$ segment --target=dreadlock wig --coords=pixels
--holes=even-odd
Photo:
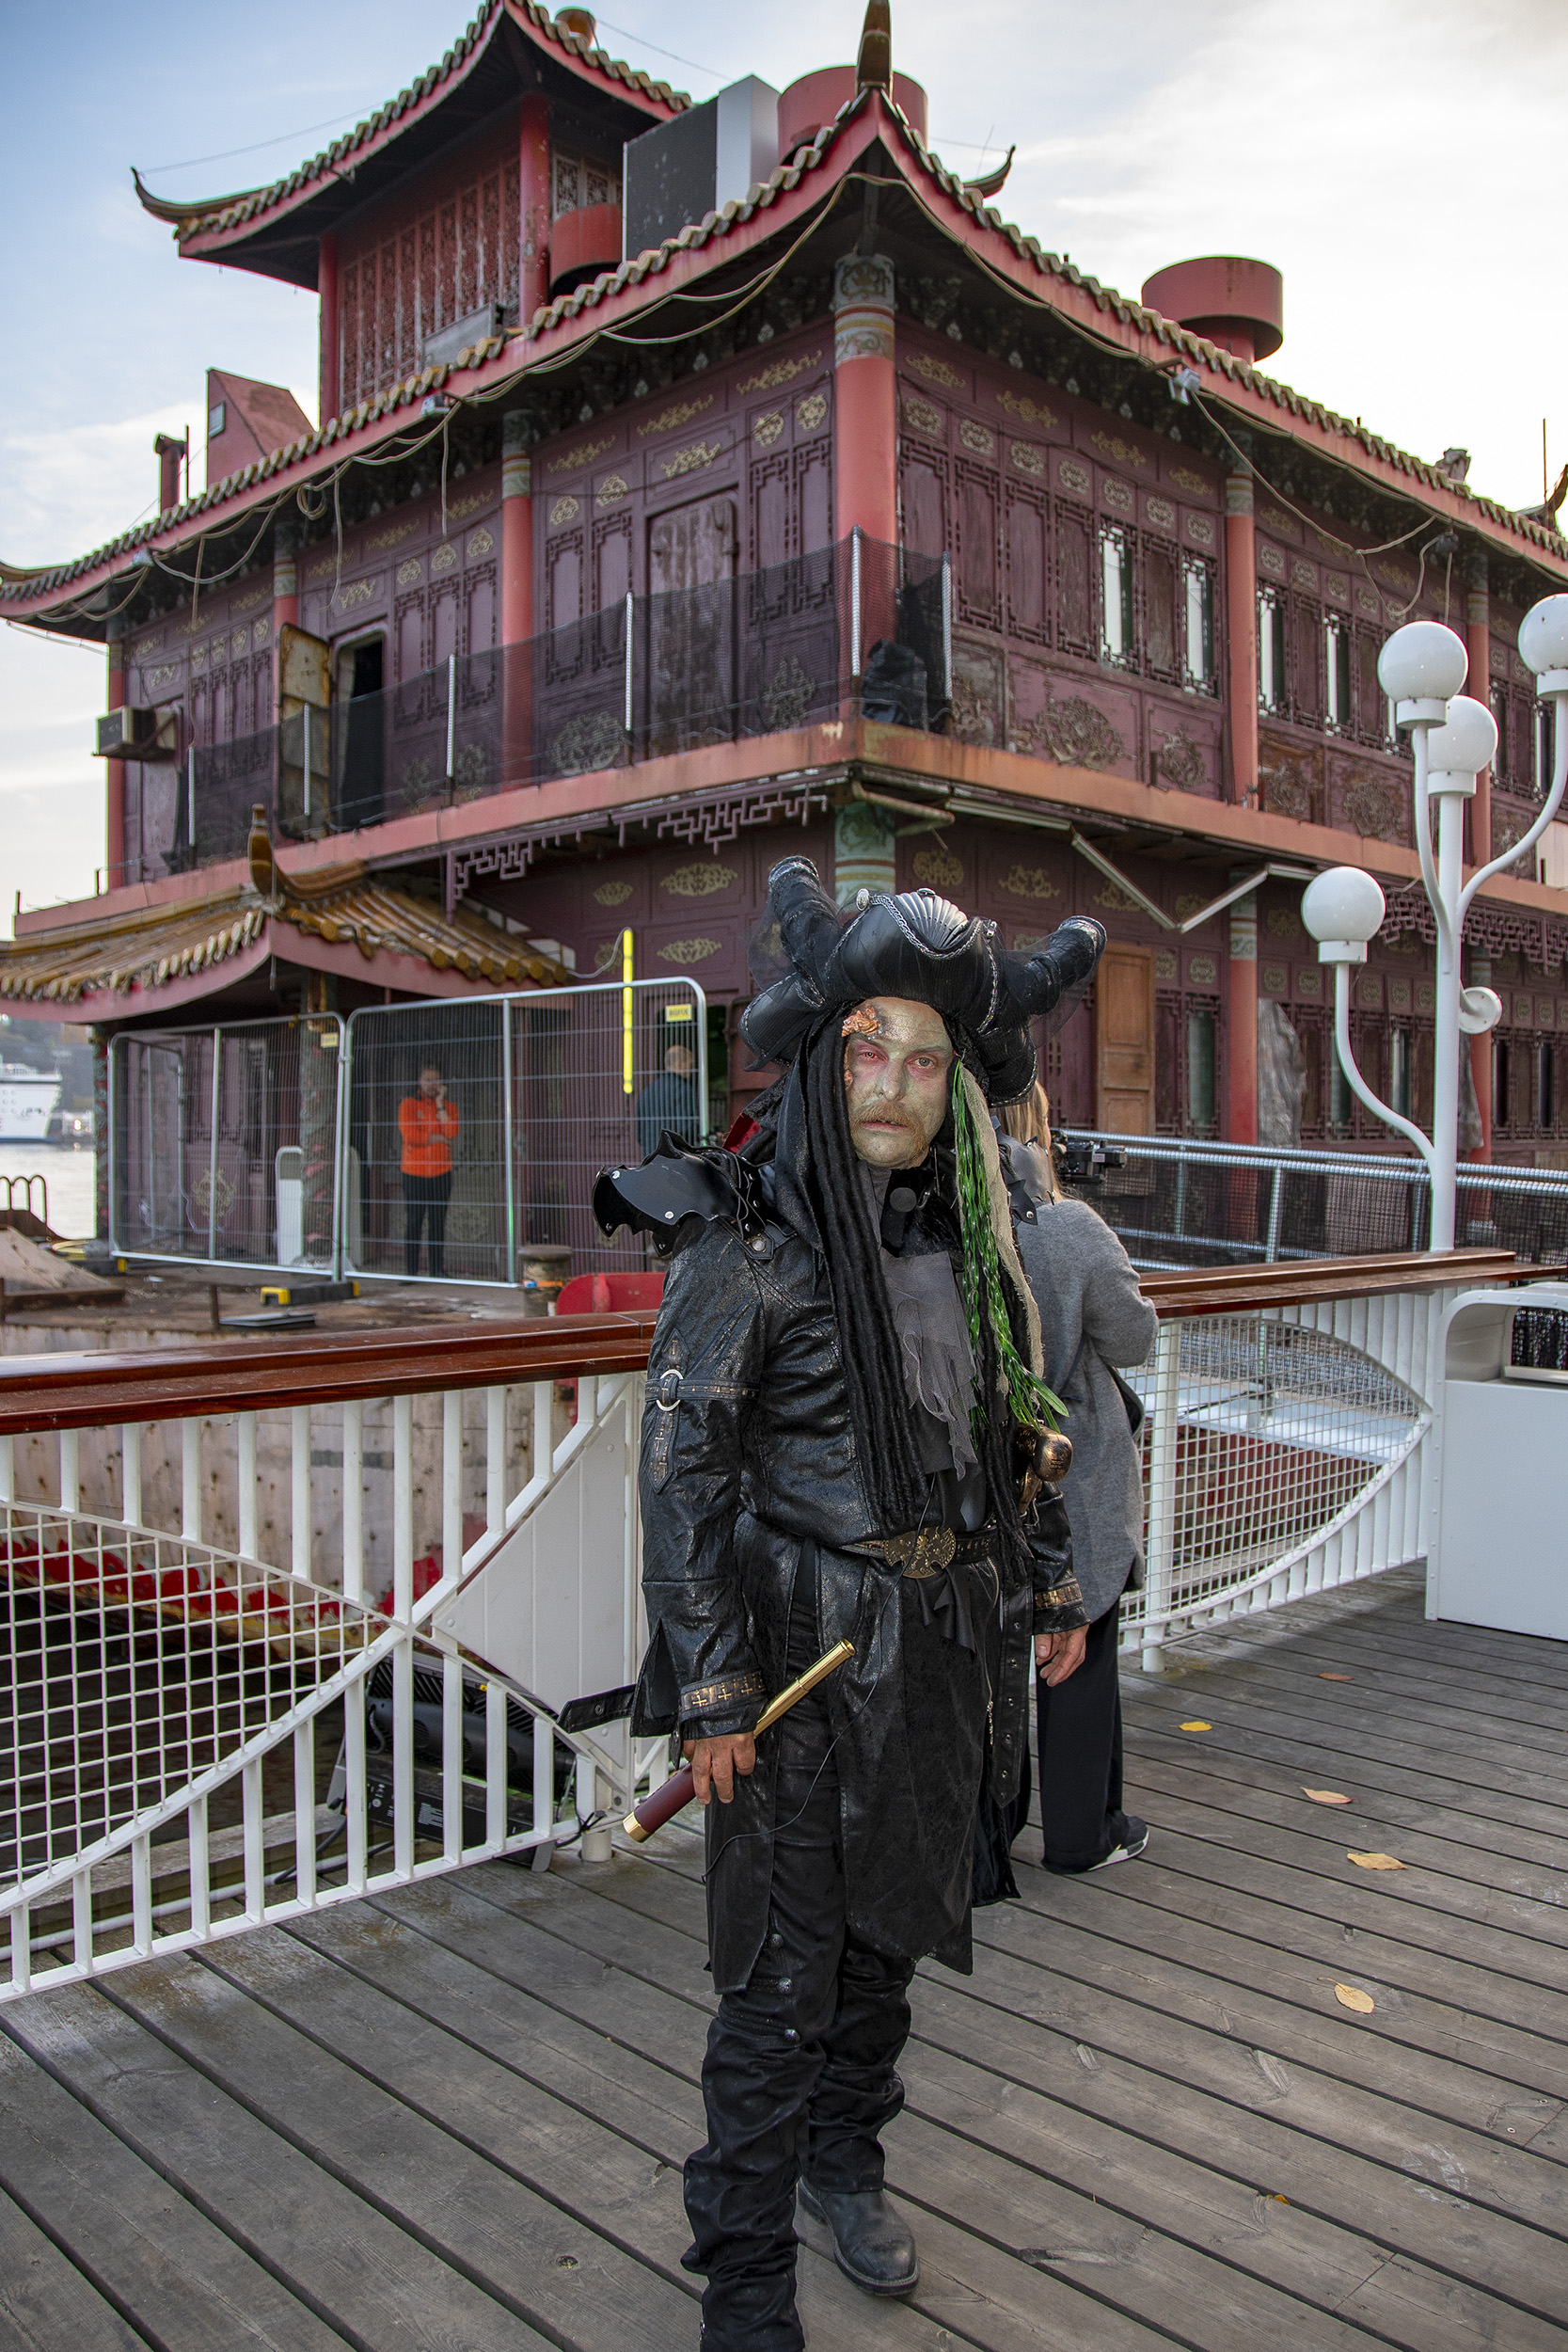
[[[806,1147],[800,1170],[802,1186],[823,1249],[838,1328],[851,1417],[869,1499],[880,1525],[892,1532],[913,1527],[922,1518],[928,1483],[916,1454],[908,1409],[901,1352],[881,1265],[877,1216],[872,1195],[851,1140],[845,1083],[842,1018],[836,1013],[816,1026],[802,1051],[800,1065]]]
[[[939,1143],[961,1239],[962,1289],[977,1377],[972,1426],[1000,1522],[1010,1542],[1023,1543],[1015,1502],[1014,1431],[1051,1425],[1057,1404],[1041,1380],[1038,1318],[1016,1252],[989,1101],[1016,1099],[1034,1082],[1036,1062],[1028,1017],[1076,1000],[1097,964],[1105,938],[1099,924],[1074,917],[1030,961],[1002,951],[995,933],[928,891],[878,898],[845,914],[831,903],[808,860],[790,859],[772,872],[768,900],[790,969],[749,1007],[741,1029],[759,1057],[785,1063],[774,1161],[781,1184],[807,1213],[820,1241],[837,1322],[852,1422],[871,1505],[890,1533],[920,1522],[929,1486],[917,1456],[872,1197],[851,1140],[845,1085],[844,1014],[876,994],[923,1003],[942,1013],[955,1050],[949,1120]]]

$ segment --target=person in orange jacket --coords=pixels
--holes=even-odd
[[[421,1232],[428,1219],[428,1278],[443,1279],[444,1229],[452,1183],[451,1146],[460,1131],[458,1107],[449,1099],[440,1068],[428,1062],[419,1070],[419,1092],[402,1099],[398,1114],[402,1146],[402,1181],[405,1210],[405,1274],[418,1278]]]

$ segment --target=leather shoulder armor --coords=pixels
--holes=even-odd
[[[1035,1223],[1037,1208],[1053,1199],[1043,1150],[1001,1132],[998,1136],[1001,1166],[1014,1217],[1021,1222]]]
[[[687,1217],[731,1223],[745,1240],[763,1233],[767,1211],[765,1170],[727,1151],[694,1147],[666,1130],[655,1152],[638,1166],[601,1169],[591,1199],[594,1219],[608,1239],[621,1227],[671,1237]]]

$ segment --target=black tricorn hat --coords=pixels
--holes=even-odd
[[[752,1001],[741,1018],[741,1034],[761,1061],[789,1062],[823,1013],[883,995],[927,1004],[942,1015],[959,1041],[973,1047],[987,1095],[1000,1104],[1021,1098],[1034,1082],[1036,1064],[1028,1020],[1075,1000],[1092,976],[1106,943],[1105,929],[1091,917],[1069,916],[1037,953],[1027,956],[1003,948],[995,925],[970,916],[931,890],[875,896],[861,907],[840,910],[828,896],[810,859],[796,856],[776,866],[769,876],[768,899],[789,971]]]

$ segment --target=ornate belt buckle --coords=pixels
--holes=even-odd
[[[951,1564],[957,1549],[957,1535],[950,1528],[941,1527],[910,1531],[889,1538],[874,1539],[868,1548],[879,1553],[892,1565],[897,1566],[907,1578],[921,1580],[936,1575]]]

